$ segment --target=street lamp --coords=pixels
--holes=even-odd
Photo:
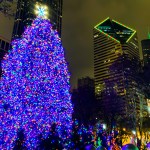
[[[106,127],[106,124],[103,124],[103,128],[105,131]]]
[[[136,135],[136,131],[132,130],[132,132],[135,136]]]
[[[126,128],[123,128],[123,131],[126,131]]]

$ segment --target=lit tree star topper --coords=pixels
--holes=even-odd
[[[37,3],[35,6],[35,14],[39,17],[44,18],[42,19],[47,19],[48,17],[48,7],[45,5],[44,5]]]

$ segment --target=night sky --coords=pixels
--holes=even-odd
[[[73,87],[76,85],[77,79],[83,77],[87,76],[94,77],[93,68],[94,64],[93,63],[93,27],[98,23],[102,21],[108,17],[112,18],[136,30],[138,35],[139,41],[139,46],[141,39],[147,38],[148,27],[150,27],[150,0],[64,0],[63,13],[63,26],[62,30],[63,34],[62,36],[63,44],[66,49],[66,54],[72,76],[71,81]]]
[[[71,73],[71,83],[72,87],[76,87],[77,79],[86,76],[94,77],[93,68],[93,57],[94,59],[93,52],[93,28],[96,24],[100,22],[106,18],[109,17],[126,25],[136,30],[137,30],[139,41],[139,46],[141,39],[147,38],[148,28],[150,28],[150,0],[64,0],[63,5],[63,13],[62,32],[62,36],[63,46],[65,47],[67,60],[69,64],[69,69]],[[8,39],[10,38],[12,27],[7,27],[13,23],[8,19],[2,22],[2,16],[0,13],[0,35]],[[6,26],[3,25],[7,22]],[[8,23],[9,20],[11,23]]]

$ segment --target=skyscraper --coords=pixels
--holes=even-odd
[[[48,18],[50,19],[54,29],[57,29],[58,32],[61,37],[61,33],[62,15],[62,0],[18,0],[17,7],[17,9],[15,19],[14,27],[13,31],[12,38],[13,39],[21,37],[22,33],[23,33],[26,26],[31,24],[32,20],[36,17],[35,14],[35,7],[36,3],[43,4],[47,6],[48,8]]]
[[[142,50],[143,54],[143,57],[144,65],[148,65],[149,62],[150,64],[150,36],[149,34],[148,39],[145,39],[141,41]]]
[[[106,18],[106,19],[98,24],[94,28],[94,65],[95,87],[95,92],[99,100],[103,100],[104,104],[108,108],[108,112],[118,111],[120,112],[115,112],[124,116],[132,116],[135,120],[137,113],[140,109],[140,101],[137,94],[141,90],[137,86],[137,82],[138,78],[136,75],[138,71],[138,64],[140,59],[138,43],[136,31],[110,18]],[[114,107],[114,109],[111,108]]]
[[[100,92],[100,86],[102,89],[104,79],[108,78],[110,77],[109,68],[121,55],[126,54],[130,57],[132,58],[133,57],[139,60],[139,51],[137,37],[136,31],[114,20],[112,20],[109,18],[105,19],[105,20],[94,27],[94,73],[95,77],[96,93],[99,92]]]

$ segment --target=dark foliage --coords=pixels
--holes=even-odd
[[[17,140],[15,141],[15,145],[13,149],[14,150],[26,150],[28,149],[24,146],[25,138],[25,137],[23,129],[20,129],[18,132],[17,136]]]
[[[58,149],[56,150],[61,150],[63,149],[62,142],[62,141],[59,137],[57,132],[56,131],[56,124],[53,124],[49,133],[48,137],[45,139],[42,138],[42,135],[39,136],[40,141],[39,148],[38,146],[37,150],[54,150]]]

